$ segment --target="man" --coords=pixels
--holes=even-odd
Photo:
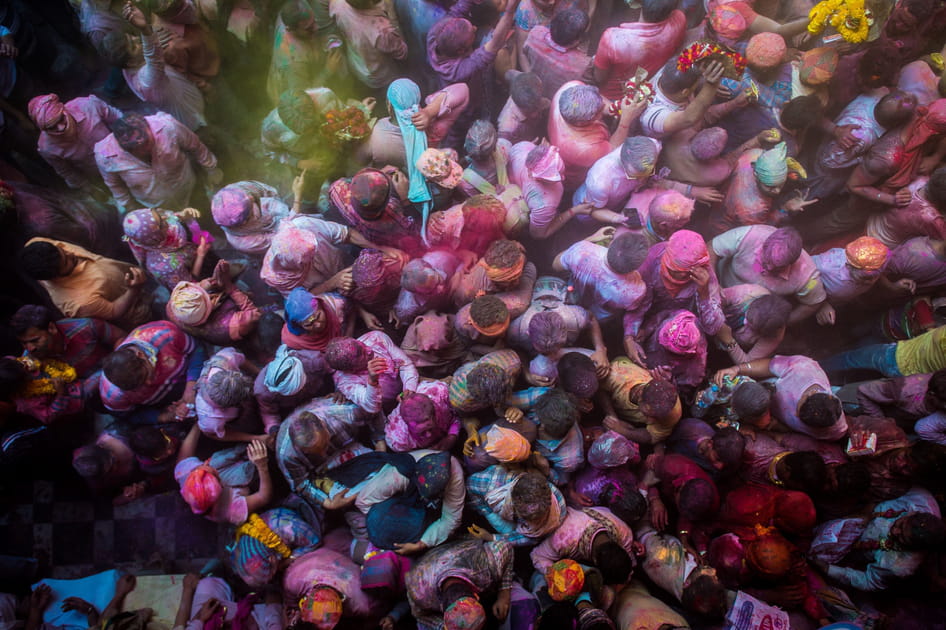
[[[113,133],[94,145],[95,160],[102,175],[123,213],[140,207],[149,208],[161,207],[174,209],[187,207],[197,179],[192,160],[204,168],[209,184],[214,185],[220,181],[220,172],[217,168],[217,159],[193,132],[167,114],[159,113],[148,116],[129,114],[114,123]]]
[[[551,99],[561,86],[570,81],[579,80],[584,76],[593,61],[582,43],[589,24],[589,17],[587,13],[577,8],[562,9],[554,15],[549,26],[537,25],[532,28],[525,40],[520,58],[526,62],[520,66],[524,71],[535,73],[541,80],[542,88],[546,97]]]
[[[579,509],[568,507],[563,525],[531,551],[531,559],[536,570],[543,574],[558,560],[568,558],[585,565],[597,567],[601,572],[606,584],[624,584],[630,576],[633,565],[634,547],[633,533],[628,525],[606,508],[598,507]]]
[[[368,414],[378,414],[382,409],[393,409],[400,394],[405,391],[416,391],[419,377],[416,367],[402,350],[382,331],[371,331],[356,339],[349,337],[338,337],[330,341],[325,351],[326,362],[333,369],[336,391],[361,408]]]
[[[321,29],[311,8],[304,2],[291,1],[282,6],[276,23],[271,60],[266,89],[271,103],[274,107],[286,90],[300,90],[318,86],[335,85],[326,81],[331,78],[339,80],[348,73],[342,55],[341,47],[330,48],[328,39],[319,33]]]
[[[645,136],[634,136],[625,140],[622,145],[596,161],[594,165],[589,169],[584,182],[575,193],[573,200],[574,205],[589,203],[595,211],[607,210],[621,211],[631,194],[647,185],[655,169],[661,148],[661,142]],[[592,217],[596,217],[593,211]]]
[[[402,74],[399,62],[407,58],[408,48],[400,29],[392,0],[330,0],[329,11],[345,40],[345,50],[349,68],[356,78],[373,91],[384,88]]]
[[[867,381],[857,387],[857,402],[866,415],[873,417],[887,417],[908,422],[914,422],[930,414],[946,412],[946,370],[940,370],[934,373]]]
[[[37,281],[47,292],[53,304],[67,317],[96,317],[129,329],[150,319],[150,293],[142,291],[147,278],[144,271],[127,263],[97,255],[74,244],[37,237],[29,241],[17,255],[18,268],[27,276]]]
[[[566,516],[565,500],[559,489],[538,472],[516,472],[498,463],[467,477],[467,489],[468,505],[490,523],[496,534],[473,525],[470,532],[485,541],[502,540],[514,546],[528,546],[536,543],[560,527]]]
[[[70,188],[77,189],[98,184],[100,175],[94,165],[94,145],[110,134],[110,128],[123,114],[117,109],[110,106],[94,95],[76,98],[63,104],[55,93],[33,97],[28,106],[29,115],[40,131],[37,150]]]
[[[78,378],[85,379],[100,368],[102,361],[125,335],[124,331],[101,319],[85,318],[55,319],[52,312],[42,305],[26,305],[17,310],[9,322],[11,328],[28,355],[41,359],[55,359],[65,362],[75,368]]]

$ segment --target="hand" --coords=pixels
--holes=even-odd
[[[586,203],[581,203],[572,207],[571,212],[576,216],[589,215],[595,210],[595,206],[591,203],[585,202]]]
[[[143,11],[131,2],[127,2],[122,11],[122,15],[126,21],[139,31],[150,31],[150,26],[149,21]]]
[[[607,354],[605,350],[601,350],[593,353],[590,357],[595,366],[596,376],[600,379],[606,378],[610,372],[610,363]]]
[[[630,96],[625,96],[621,102],[621,112],[619,124],[622,124],[626,126],[630,125],[633,121],[637,120],[648,106],[648,99],[642,99],[638,100]]]
[[[826,326],[834,325],[836,320],[836,311],[831,305],[826,302],[819,310],[816,315],[816,320],[819,325]]]
[[[662,380],[672,380],[672,372],[668,366],[658,366],[649,370],[652,378]]]
[[[710,271],[708,267],[704,266],[695,266],[689,270],[689,274],[690,278],[699,288],[703,288],[707,287],[710,279]]]
[[[692,187],[691,194],[695,200],[707,203],[716,203],[724,201],[724,195],[715,188],[711,187],[699,187]]]
[[[300,174],[293,179],[292,188],[292,192],[295,200],[301,200],[303,197],[305,179],[308,169],[303,169]]]
[[[538,387],[549,387],[553,386],[555,382],[553,378],[547,376],[535,374],[527,370],[524,375],[527,382],[532,385]]]
[[[900,207],[904,207],[908,206],[911,202],[913,197],[912,191],[905,187],[898,190],[894,195],[894,202],[896,206]]]
[[[513,407],[507,407],[504,412],[504,417],[509,423],[513,424],[517,424],[522,421],[524,417],[524,413],[520,409]]]
[[[374,108],[377,102],[376,98],[372,97],[367,97],[361,101],[367,110],[369,115],[370,115]]]
[[[465,429],[468,433],[468,437],[464,443],[463,448],[463,454],[468,457],[472,456],[475,448],[481,445],[481,441],[477,425],[473,423],[465,423]]]
[[[410,119],[417,130],[422,131],[426,130],[432,117],[424,108],[420,108]]]
[[[131,267],[125,275],[125,283],[128,288],[132,288],[143,285],[146,280],[145,272],[139,267]]]
[[[377,316],[367,310],[361,309],[359,313],[363,322],[368,329],[375,330],[383,330],[383,324]]]
[[[631,336],[627,336],[624,340],[625,351],[632,362],[642,367],[646,367],[645,363],[647,356],[640,344]]]
[[[347,294],[354,289],[354,284],[352,272],[352,268],[349,267],[336,273],[330,280],[330,286],[343,294]]]
[[[625,423],[617,417],[609,414],[603,418],[603,427],[608,430],[623,434],[627,427],[626,423]]]
[[[388,361],[383,357],[379,356],[375,356],[368,361],[367,368],[370,377],[372,376],[376,378],[388,370]]]
[[[126,595],[134,590],[136,583],[136,576],[129,574],[123,574],[119,579],[116,585],[116,595]]]
[[[198,612],[195,618],[202,623],[205,623],[213,617],[220,610],[226,613],[226,607],[221,604],[221,602],[214,598],[211,598],[204,603]]]
[[[323,507],[327,510],[345,509],[353,505],[357,498],[357,494],[353,494],[349,495],[349,490],[347,490],[323,501]]]
[[[615,234],[615,228],[612,226],[604,226],[595,232],[592,236],[587,239],[590,242],[597,243],[612,240]]]
[[[401,200],[406,200],[409,193],[409,178],[399,169],[393,167],[389,169],[383,169],[383,172],[388,176],[395,191]]]
[[[803,211],[805,207],[818,202],[818,198],[806,201],[804,193],[798,191],[794,197],[786,201],[784,206],[785,211],[789,213],[797,213]]]
[[[167,49],[171,43],[173,35],[169,30],[163,27],[156,27],[155,32],[158,38],[158,42],[162,49]]]
[[[550,464],[547,458],[538,452],[533,452],[531,456],[531,462],[536,469],[544,476],[549,477],[551,470]]]
[[[473,525],[469,526],[467,531],[474,537],[486,542],[490,542],[494,540],[494,535],[490,532],[477,525]]]
[[[64,612],[76,611],[86,615],[95,612],[95,608],[92,604],[81,598],[77,597],[68,597],[64,599],[60,609]]]
[[[733,91],[729,88],[723,85],[716,85],[716,96],[720,99],[726,101],[733,99]]]
[[[506,588],[500,591],[492,608],[492,611],[497,620],[501,622],[505,620],[508,615],[510,607],[511,589]]]
[[[711,61],[705,65],[702,71],[702,75],[707,84],[716,86],[720,82],[725,70],[724,66],[718,61]]]
[[[848,124],[846,125],[838,125],[834,127],[833,135],[842,149],[849,150],[855,147],[858,142],[858,138],[853,133],[855,129],[860,129],[860,125]]]
[[[396,328],[401,328],[402,324],[396,313],[395,309],[392,308],[388,314],[388,323],[392,324]]]
[[[334,404],[345,404],[349,402],[345,395],[341,393],[336,391],[331,394],[330,395]]]
[[[197,247],[197,256],[204,256],[211,251],[212,247],[212,243],[207,239],[206,235],[201,235],[199,243]]]
[[[15,45],[12,36],[4,36],[0,41],[0,56],[4,57],[15,58],[18,56],[18,49]]]
[[[215,187],[219,185],[222,180],[223,176],[221,169],[217,168],[212,168],[206,170],[207,181],[210,185]]]
[[[566,490],[566,498],[568,503],[579,508],[583,508],[592,507],[594,504],[591,498],[584,494],[578,491],[570,484]]]
[[[257,467],[265,466],[268,459],[268,452],[265,444],[261,441],[253,441],[248,444],[246,451],[248,459]]]
[[[386,616],[381,619],[379,623],[379,627],[383,630],[394,630],[395,624],[395,620],[390,616]]]
[[[775,128],[771,128],[761,131],[756,137],[761,147],[766,148],[773,146],[781,141],[781,133],[779,129]]]
[[[733,378],[739,375],[739,366],[732,366],[732,367],[719,370],[714,374],[713,378],[713,382],[719,386],[723,386],[724,378],[728,377]]]
[[[31,592],[29,604],[31,610],[42,612],[47,608],[52,600],[53,595],[49,584],[41,583]]]
[[[900,291],[911,295],[915,293],[917,286],[915,281],[908,278],[904,278],[892,283]]]
[[[927,175],[937,168],[941,161],[940,157],[934,154],[921,159],[918,171],[920,175]],[[1,47],[0,51],[2,51]]]
[[[229,261],[222,259],[216,263],[212,276],[212,282],[218,287],[222,289],[229,289],[233,284],[230,272],[231,268]]]
[[[420,541],[410,543],[394,543],[396,553],[403,555],[410,555],[422,552],[427,549],[427,545]]]
[[[186,221],[191,219],[196,220],[200,218],[201,214],[200,210],[193,208],[185,208],[175,213],[180,219]]]
[[[50,381],[54,388],[58,397],[65,394],[67,390],[67,383],[61,378],[55,377],[50,379]]]
[[[655,499],[650,502],[651,521],[656,530],[660,532],[665,531],[669,523],[668,512],[661,499]]]

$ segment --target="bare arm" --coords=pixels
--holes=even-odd
[[[718,85],[722,77],[724,68],[718,61],[707,64],[703,71],[704,82],[696,97],[692,100],[682,112],[675,112],[668,115],[664,123],[664,133],[667,137],[681,130],[695,125],[700,122],[715,99]]]
[[[246,497],[247,509],[249,513],[257,512],[264,508],[271,500],[272,490],[272,484],[271,477],[268,465],[268,451],[263,441],[254,441],[249,444],[247,448],[247,453],[250,460],[256,467],[259,475],[259,489],[254,493]]]
[[[198,442],[201,434],[200,429],[196,423],[195,423],[185,438],[180,447],[176,461],[179,463],[184,460],[195,455]]]
[[[484,48],[487,52],[495,54],[505,45],[507,37],[514,25],[514,17],[519,4],[519,0],[513,0],[507,7],[493,31],[490,41],[485,44]]]

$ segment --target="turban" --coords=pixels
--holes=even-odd
[[[217,224],[223,227],[236,227],[246,222],[252,215],[254,206],[258,201],[242,187],[235,185],[228,185],[217,192],[213,197],[211,210],[213,218]]]
[[[445,630],[480,630],[485,625],[486,617],[486,613],[479,601],[474,597],[467,596],[456,600],[448,606],[444,612],[444,624]]]
[[[603,100],[597,88],[589,85],[579,85],[568,88],[559,96],[559,107],[560,113],[565,122],[570,125],[580,125],[587,124],[595,120],[602,108]]]
[[[736,40],[740,39],[748,28],[745,18],[739,11],[732,7],[728,4],[720,4],[711,9],[709,16],[709,22],[713,30],[721,37],[731,40]]]
[[[778,228],[764,242],[761,249],[761,260],[763,268],[767,271],[777,270],[786,268],[797,261],[803,250],[801,235],[794,228]]]
[[[366,517],[366,528],[368,537],[372,544],[380,549],[393,550],[396,544],[418,541],[426,529],[426,510],[411,495],[396,495],[371,506]]]
[[[414,481],[419,493],[423,499],[429,502],[434,502],[442,497],[450,478],[451,470],[451,455],[447,452],[439,452],[427,455],[418,460],[414,472]]]
[[[718,157],[724,149],[728,140],[728,134],[726,130],[720,127],[710,127],[701,131],[694,135],[690,142],[690,152],[695,159],[702,161],[707,161]]]
[[[704,238],[692,230],[678,230],[671,235],[666,244],[660,259],[660,276],[665,287],[674,297],[686,286],[690,283],[689,277],[681,279],[673,276],[672,273],[687,274],[693,268],[699,266],[705,266],[709,264],[709,254]]]
[[[564,169],[564,163],[560,155],[559,148],[553,145],[549,145],[540,159],[529,170],[533,178],[551,182],[557,182],[562,181],[562,173]]]
[[[790,534],[805,536],[810,534],[817,521],[816,509],[812,500],[806,493],[797,491],[783,490],[778,495],[775,502],[775,524],[784,531]]]
[[[787,145],[783,142],[781,142],[773,148],[763,152],[759,156],[753,164],[754,171],[757,181],[763,185],[771,187],[779,186],[785,183],[788,175],[787,152]]]
[[[791,567],[792,561],[792,552],[790,544],[782,537],[773,533],[764,533],[758,538],[749,543],[746,548],[746,557],[748,565],[757,573],[769,579],[776,579],[784,577]],[[757,526],[760,530],[768,529]]]
[[[512,266],[507,267],[500,267],[487,264],[485,260],[481,260],[480,264],[484,269],[489,280],[497,284],[508,284],[517,281],[522,275],[527,259],[523,252]]]
[[[330,630],[336,626],[342,616],[343,606],[341,595],[332,587],[321,585],[316,585],[308,590],[306,594],[300,601],[299,605],[303,621],[313,624],[318,630]]]
[[[29,101],[28,108],[29,116],[40,130],[45,130],[52,127],[58,123],[60,118],[65,112],[65,106],[56,94],[48,94],[35,97]]]
[[[352,265],[352,279],[358,289],[366,289],[378,287],[384,282],[386,275],[386,267],[383,253],[379,250],[371,248],[366,248],[361,251]]]
[[[181,280],[175,287],[171,293],[166,309],[169,317],[179,323],[186,326],[200,326],[206,322],[212,311],[212,304],[211,297],[203,287],[196,283]]]
[[[484,448],[487,453],[502,463],[522,462],[531,455],[531,446],[526,437],[514,430],[494,425],[485,434],[486,443]]]
[[[412,568],[413,562],[410,557],[401,555],[389,550],[367,554],[360,575],[361,588],[365,591],[380,591],[395,594],[403,592],[406,573]]]
[[[849,243],[845,248],[847,263],[853,268],[865,271],[879,271],[884,267],[889,253],[887,246],[877,239],[872,237],[862,236]]]
[[[128,213],[123,220],[123,227],[124,233],[128,240],[137,245],[148,248],[159,247],[164,243],[166,236],[165,222],[159,212],[153,209],[141,209]]]
[[[390,193],[390,181],[380,170],[367,168],[361,170],[351,178],[350,197],[353,208],[362,216],[367,215],[371,217],[377,216],[382,211]]]
[[[209,465],[201,464],[189,473],[181,487],[181,495],[195,514],[203,514],[210,510],[221,495],[222,486],[216,471]]]
[[[301,323],[310,318],[317,313],[321,306],[319,299],[303,287],[296,287],[291,291],[286,299],[285,306],[285,311],[288,331],[295,335],[303,335],[307,332],[299,326]]]
[[[674,227],[679,228],[688,223],[694,208],[695,201],[676,191],[666,190],[656,194],[651,201],[648,208],[648,217],[651,224],[665,222]]]
[[[584,585],[585,577],[582,567],[572,559],[561,559],[553,564],[547,571],[546,576],[549,596],[555,601],[563,601],[572,600],[580,594]]]
[[[661,148],[660,142],[645,136],[635,136],[627,139],[623,144],[620,153],[621,162],[627,173],[633,173],[635,177],[642,178],[649,177],[654,171]]]
[[[839,58],[838,52],[834,48],[826,47],[819,47],[806,52],[801,59],[798,71],[800,80],[810,86],[818,86],[827,84],[837,69]]]
[[[629,462],[636,463],[641,459],[638,445],[620,434],[609,430],[600,435],[590,446],[587,457],[588,463],[595,468],[603,469],[623,466]]]
[[[231,565],[235,573],[246,583],[252,587],[260,587],[269,583],[277,572],[281,558],[280,553],[268,547],[258,539],[250,535],[240,535],[231,549]]]
[[[421,204],[424,234],[426,238],[426,222],[433,202],[426,180],[415,164],[427,148],[427,133],[417,130],[412,121],[412,117],[418,110],[421,97],[420,90],[416,83],[407,78],[399,78],[388,85],[387,98],[401,133],[406,155],[406,165],[409,182],[408,201]]]
[[[691,311],[680,311],[663,323],[658,332],[658,340],[661,346],[673,353],[681,355],[689,355],[697,353],[702,339],[702,333],[698,325],[697,318]]]
[[[453,157],[450,150],[444,150],[433,148],[427,148],[420,156],[417,161],[416,166],[427,179],[446,189],[453,189],[459,184],[463,174],[463,168]]]
[[[291,396],[297,394],[304,386],[306,382],[305,370],[302,362],[286,345],[281,345],[277,351],[274,359],[267,366],[263,382],[270,391],[285,396]]]
[[[783,62],[787,48],[785,41],[782,36],[775,33],[766,32],[754,35],[748,42],[745,55],[748,65],[763,70],[775,68]]]

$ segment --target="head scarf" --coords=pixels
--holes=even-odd
[[[820,86],[828,83],[836,71],[839,60],[839,53],[833,47],[820,47],[808,51],[803,54],[798,68],[799,78],[802,82],[810,86]]]
[[[449,481],[451,472],[451,455],[447,452],[439,452],[427,455],[418,460],[414,472],[414,481],[420,495],[423,499],[429,503],[437,501],[442,497]]]
[[[561,559],[556,562],[547,570],[546,575],[549,596],[555,601],[565,601],[574,599],[581,593],[585,582],[585,575],[581,566],[572,559]]]
[[[264,379],[264,383],[269,391],[285,396],[292,396],[301,391],[306,382],[306,375],[302,361],[285,345],[281,345],[277,351],[275,357],[267,366]]]
[[[562,181],[562,175],[564,168],[564,162],[561,157],[558,147],[550,144],[543,155],[529,171],[532,176],[537,179],[549,182],[557,182]]]
[[[166,309],[169,317],[181,324],[187,326],[199,326],[205,323],[213,310],[211,297],[203,287],[196,283],[181,280],[175,287],[171,293]]]
[[[485,434],[486,443],[484,448],[486,453],[502,463],[512,463],[524,461],[531,455],[531,446],[526,438],[515,430],[493,425]]]
[[[56,94],[48,94],[37,96],[30,100],[28,106],[28,112],[30,117],[40,130],[46,130],[54,126],[66,112],[64,105]]]
[[[771,69],[780,65],[784,59],[787,48],[785,41],[782,36],[775,33],[766,32],[754,35],[748,42],[745,55],[748,65],[763,70]]]
[[[379,170],[367,168],[361,170],[352,177],[350,188],[350,198],[352,206],[360,217],[363,213],[373,216],[380,214],[384,207],[390,194],[391,186],[387,177]]]
[[[845,248],[847,263],[853,268],[864,271],[878,271],[883,268],[887,260],[889,252],[887,246],[877,239],[872,237],[862,236],[849,243]]]
[[[774,187],[784,184],[788,176],[788,167],[786,159],[787,155],[787,146],[785,142],[781,142],[773,148],[763,152],[759,156],[753,164],[754,173],[758,182],[766,186]]]
[[[701,131],[694,135],[690,142],[690,151],[692,156],[699,161],[706,161],[717,158],[723,151],[728,140],[728,134],[725,129],[718,127],[710,127]]]
[[[769,272],[786,268],[796,262],[804,249],[801,237],[795,228],[778,228],[764,242],[761,249],[761,261],[764,270]]]
[[[203,514],[209,511],[220,497],[222,490],[222,484],[215,469],[207,464],[201,464],[190,472],[181,487],[181,495],[195,514]]]
[[[366,516],[366,527],[368,538],[378,549],[394,550],[397,543],[414,542],[420,539],[427,527],[426,517],[427,513],[423,506],[412,497],[405,495],[396,495],[371,506]]]
[[[450,151],[433,148],[427,148],[418,159],[416,166],[421,173],[429,180],[434,182],[443,188],[454,189],[459,183],[463,175],[463,168],[452,156]]]
[[[904,146],[903,151],[906,157],[903,161],[898,171],[888,178],[884,183],[884,187],[888,189],[898,189],[906,186],[914,179],[922,154],[920,150],[931,138],[942,135],[946,132],[946,98],[942,98],[933,102],[926,108],[917,108],[918,115],[913,119],[907,132],[907,140]]]
[[[633,464],[640,460],[640,453],[638,445],[620,434],[609,430],[595,439],[588,451],[587,460],[591,466],[601,469],[614,468],[625,465],[629,462]]]
[[[149,250],[158,251],[169,251],[181,248],[188,242],[186,228],[172,216],[165,216],[159,209],[142,209],[128,213],[123,220],[123,228],[126,239],[133,245]]]
[[[343,603],[340,594],[333,588],[323,585],[316,585],[309,589],[299,603],[302,620],[312,624],[319,630],[330,630],[335,627],[342,617],[343,609]]]
[[[317,296],[315,296],[306,289],[301,287],[296,287],[289,294],[286,299],[285,304],[286,324],[291,333],[298,336],[307,334],[306,330],[300,327],[300,324],[314,315],[322,308],[322,304]]]
[[[444,624],[445,630],[481,630],[485,624],[486,620],[486,613],[479,601],[474,597],[467,596],[456,600],[447,607],[444,612]]]
[[[681,290],[692,282],[688,277],[682,280],[672,276],[670,272],[685,273],[698,266],[707,266],[710,260],[706,244],[702,236],[692,230],[678,230],[671,235],[660,258],[660,275],[664,286],[672,296],[678,295]]]
[[[748,26],[745,19],[741,13],[727,4],[718,4],[711,9],[709,16],[709,22],[713,30],[719,36],[729,40],[739,40],[747,30]]]
[[[258,199],[254,198],[249,192],[239,185],[231,184],[219,190],[213,195],[211,210],[215,222],[222,227],[235,227],[241,225],[251,218]]]
[[[648,221],[651,225],[662,222],[667,222],[672,230],[680,229],[689,222],[694,208],[694,200],[676,191],[667,190],[657,193],[653,198],[648,207]]]
[[[817,521],[816,508],[810,496],[803,492],[798,491],[782,490],[775,499],[775,525],[787,533],[796,535],[805,536],[810,534]]]
[[[259,587],[269,583],[275,575],[278,569],[281,556],[277,551],[268,547],[255,537],[248,535],[240,535],[231,548],[231,566],[236,574],[251,587]]]
[[[699,327],[696,315],[688,311],[680,311],[675,315],[664,322],[658,332],[658,340],[661,345],[670,352],[681,355],[689,355],[697,353],[702,339],[702,333]]]
[[[417,162],[427,148],[427,137],[425,133],[416,129],[411,118],[418,110],[421,97],[420,90],[416,83],[406,78],[400,78],[390,84],[387,91],[387,97],[402,135],[407,158],[406,163],[410,185],[408,195],[408,201],[421,204],[422,212],[422,235],[426,242],[426,224],[432,205],[432,198],[425,179],[417,166]]]

